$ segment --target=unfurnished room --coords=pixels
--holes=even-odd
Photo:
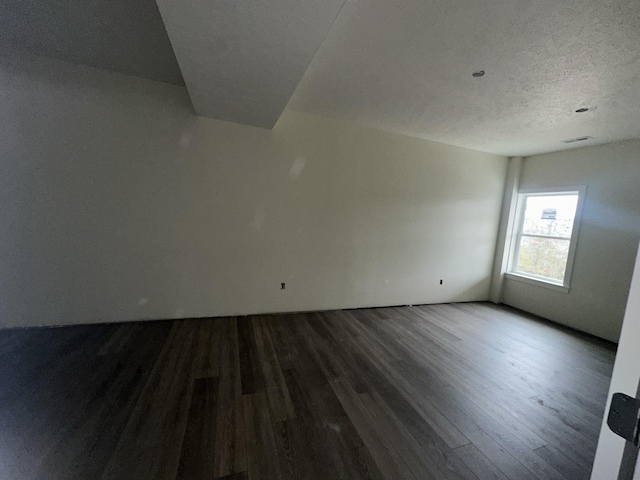
[[[636,0],[191,0],[3,0],[0,4],[0,480],[640,480],[640,228],[640,3]]]

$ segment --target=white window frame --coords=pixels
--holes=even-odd
[[[506,275],[507,278],[551,289],[565,293],[569,293],[581,220],[584,201],[586,194],[586,186],[575,186],[573,187],[549,188],[532,188],[519,190],[516,206],[516,217],[515,222],[516,228],[513,234],[514,241],[512,243]],[[527,197],[542,196],[574,195],[578,193],[578,199],[570,241],[564,278],[562,282],[545,277],[515,271],[521,240],[524,221],[524,213]]]

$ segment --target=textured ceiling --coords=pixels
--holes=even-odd
[[[495,0],[488,2],[473,0],[403,0],[397,3],[386,0],[348,0],[287,106],[298,111],[357,122],[368,126],[503,155],[526,155],[640,137],[640,5],[637,0],[533,0]],[[561,140],[590,135],[593,140],[566,145]],[[474,70],[486,70],[484,78],[472,78]],[[574,110],[583,107],[597,107],[586,113],[576,114]]]
[[[36,55],[44,56],[178,85],[185,85],[156,4],[154,0],[0,0],[0,48],[24,50]]]
[[[207,0],[158,0],[157,2],[173,46],[193,104],[198,115],[269,128],[274,126],[325,37],[345,0]]]

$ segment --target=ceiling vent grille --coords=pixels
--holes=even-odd
[[[564,140],[561,142],[567,144],[578,142],[589,140],[593,138],[594,137],[586,136],[582,136],[584,137],[580,137]]]

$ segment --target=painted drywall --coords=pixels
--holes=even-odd
[[[496,304],[502,303],[502,298],[504,287],[505,274],[507,269],[514,239],[512,234],[516,220],[516,210],[518,195],[519,182],[522,165],[522,157],[511,157],[508,161],[507,173],[505,183],[505,188],[502,203],[498,237],[496,244],[489,299]]]
[[[201,116],[261,127],[272,128],[278,120],[343,5],[346,0],[241,0],[225,1],[193,0],[186,2],[179,0],[156,0],[159,9],[196,112]]]
[[[185,88],[55,61],[32,59],[2,59],[0,70],[0,169],[0,323],[3,327],[226,315],[487,299],[507,162],[505,158],[287,111],[272,131],[195,117]]]
[[[2,0],[0,19],[0,49],[9,52],[17,50],[78,64],[82,64],[158,81],[184,86],[184,81],[162,18],[155,0],[42,0],[35,2],[20,0]]]
[[[504,303],[612,341],[618,341],[629,290],[638,243],[640,239],[640,190],[637,183],[640,178],[640,140],[635,140],[526,158],[523,164],[519,188],[552,187],[586,185],[587,188],[569,294],[509,279],[504,282],[503,299]]]

